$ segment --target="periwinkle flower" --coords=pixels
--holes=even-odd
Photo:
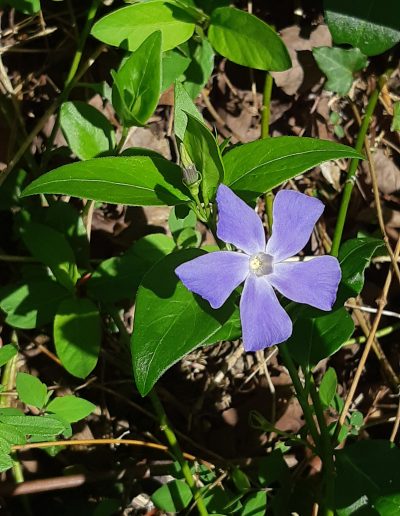
[[[272,235],[267,242],[261,220],[255,212],[225,185],[219,185],[216,198],[218,210],[217,237],[223,241],[234,245],[239,251],[220,251],[208,253],[176,267],[176,274],[187,288],[207,300],[214,309],[220,308],[236,288],[244,281],[240,304],[243,343],[246,351],[256,351],[287,340],[292,332],[292,323],[288,315],[279,302],[275,293],[275,289],[292,301],[307,304],[325,311],[332,310],[341,276],[340,266],[336,258],[329,256],[315,257],[309,261],[293,262],[287,260],[303,249],[310,237],[315,224],[323,212],[324,206],[318,199],[290,190],[283,190],[277,193],[273,207],[273,222]]]

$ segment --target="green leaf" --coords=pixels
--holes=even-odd
[[[229,318],[215,334],[213,334],[209,341],[205,342],[205,345],[212,344],[222,341],[230,341],[235,340],[241,337],[242,333],[241,325],[240,314],[239,308],[235,305],[232,313]]]
[[[224,174],[224,168],[220,151],[214,136],[204,124],[190,114],[186,113],[188,119],[183,141],[184,147],[197,169],[202,174],[201,189],[204,201],[206,204],[213,199],[218,185],[223,180]]]
[[[70,148],[79,159],[84,160],[92,158],[109,152],[115,147],[115,133],[112,125],[102,113],[92,106],[84,102],[76,101],[69,101],[62,104],[60,111],[60,124],[61,128]]]
[[[18,349],[12,344],[5,344],[7,345],[3,345],[0,349],[0,367],[4,366],[6,363],[10,361],[13,357],[17,355],[18,351]]]
[[[248,200],[254,199],[263,193],[269,191],[283,183],[326,161],[343,158],[362,158],[362,155],[351,148],[331,141],[312,138],[283,136],[274,138],[259,140],[236,147],[226,153],[223,158],[225,169],[225,176],[224,183],[231,187],[235,192]]]
[[[177,49],[172,49],[162,54],[162,80],[161,91],[163,92],[169,88],[175,81],[177,79],[181,76],[188,67],[191,61],[189,57],[185,56],[182,52]]]
[[[72,249],[63,234],[45,225],[33,222],[29,222],[22,227],[22,238],[26,246],[34,257],[49,267],[60,284],[70,290],[74,290],[76,282],[79,278],[78,270],[75,261],[75,257]]]
[[[179,82],[175,82],[174,93],[174,131],[177,138],[181,141],[183,141],[188,119],[186,113],[188,113],[202,122],[203,118],[194,104],[184,86]]]
[[[184,481],[178,480],[174,480],[164,485],[158,489],[152,494],[151,499],[156,507],[167,512],[174,513],[181,511],[187,507],[192,499],[193,495],[188,485]]]
[[[13,8],[22,13],[28,15],[33,15],[37,13],[41,10],[41,7],[40,0],[8,0],[9,5]]]
[[[158,262],[144,277],[137,295],[134,325],[131,348],[135,380],[139,391],[143,396],[147,394],[164,371],[170,367],[189,352],[196,348],[210,342],[233,312],[233,305],[228,301],[220,310],[213,310],[208,303],[192,293],[179,281],[174,271],[177,266],[205,253],[194,249],[189,249],[170,254]]]
[[[10,326],[23,329],[28,329],[39,328],[52,321],[57,309],[58,304],[70,294],[66,289],[50,278],[45,278],[38,280],[32,280],[28,283],[7,286],[0,290],[0,308],[7,314],[6,321]]]
[[[291,67],[291,60],[285,45],[275,31],[263,21],[253,15],[232,7],[222,7],[216,9],[212,12],[208,34],[208,38],[216,51],[233,62],[248,67],[268,71],[283,71]]]
[[[334,41],[337,45],[346,43],[359,48],[366,56],[372,56],[380,54],[391,48],[400,41],[400,21],[398,0],[387,0],[383,3],[378,0],[336,0],[324,0],[325,13],[325,17]]]
[[[125,127],[136,126],[144,126],[157,107],[161,90],[161,32],[158,31],[151,34],[125,62],[119,70],[113,74],[114,83],[112,90],[112,100],[113,106]]]
[[[181,178],[182,176],[180,167],[164,159],[145,156],[136,156],[132,157],[114,157],[98,158],[78,163],[69,164],[58,168],[42,176],[30,184],[23,192],[23,196],[45,193],[69,195],[108,203],[143,206],[148,205],[172,205],[186,203],[189,199],[185,193]]]
[[[145,273],[159,260],[167,254],[173,251],[175,244],[171,238],[161,234],[155,234],[144,237],[138,241],[121,256],[111,258],[102,262],[96,269],[87,283],[87,291],[90,296],[103,302],[114,302],[126,299],[132,300],[135,296],[140,283]]]
[[[345,308],[343,307],[328,313],[307,307],[300,307],[296,306],[296,311],[297,317],[294,322],[292,335],[287,342],[290,353],[297,363],[306,368],[311,368],[318,364],[319,361],[330,356],[338,350],[351,336],[354,330],[354,324],[351,317]]]
[[[384,244],[382,240],[366,237],[348,240],[342,245],[339,251],[338,259],[340,263],[342,274],[341,282],[339,288],[336,305],[343,304],[348,298],[357,296],[362,291],[364,284],[364,271],[369,266],[371,259],[378,249],[384,248]]]
[[[264,516],[266,512],[267,500],[267,495],[265,491],[260,491],[250,494],[246,499],[240,516]]]
[[[319,395],[321,402],[324,407],[329,407],[332,402],[336,392],[337,386],[337,377],[335,369],[334,370],[331,366],[324,375],[320,384],[319,391]]]
[[[100,349],[101,337],[101,319],[96,305],[88,299],[71,297],[65,300],[59,305],[57,313],[54,320],[54,341],[57,354],[66,370],[71,374],[79,378],[86,378],[96,365]]]
[[[94,25],[91,32],[93,36],[105,43],[116,46],[120,46],[130,51],[136,50],[148,36],[156,31],[162,31],[162,51],[169,50],[186,41],[192,36],[195,26],[191,17],[186,14],[184,10],[166,1],[153,1],[148,3],[135,4],[112,12],[101,19]]]
[[[188,41],[188,54],[191,60],[190,64],[184,73],[184,86],[190,97],[194,99],[198,96],[209,79],[214,67],[214,51],[207,39],[203,39],[198,43],[192,40]]]
[[[8,454],[2,453],[0,453],[0,472],[4,472],[13,467],[13,462],[11,458]]]
[[[238,491],[244,493],[248,491],[251,487],[251,485],[248,477],[240,468],[236,467],[231,471],[231,477],[233,482],[235,486]]]
[[[40,409],[45,405],[47,398],[47,386],[43,383],[37,378],[29,374],[18,372],[16,379],[16,389],[20,400],[27,405],[31,405]]]
[[[400,493],[400,478],[398,474],[398,467],[400,459],[400,450],[388,441],[380,440],[367,440],[348,445],[342,450],[336,451],[336,459],[337,475],[335,483],[335,508],[339,516],[348,516],[359,513],[362,509],[371,511],[364,514],[380,514],[385,516],[399,513],[381,512],[380,508],[389,508],[398,502]],[[371,512],[372,508],[376,510]]]
[[[400,131],[400,101],[393,103],[393,117],[391,127],[391,131]]]
[[[26,438],[23,432],[19,430],[14,426],[4,423],[0,423],[0,438],[5,441],[12,445],[22,445],[26,443]]]
[[[197,218],[195,214],[189,207],[185,205],[181,205],[173,208],[170,213],[168,220],[168,225],[174,239],[175,241],[179,234],[183,229],[190,228],[195,229],[197,222]]]
[[[82,398],[71,395],[67,395],[55,398],[46,406],[46,411],[55,414],[62,419],[69,423],[73,423],[82,420],[95,410],[96,406],[92,403]]]
[[[43,435],[47,436],[54,435],[58,435],[62,433],[64,429],[64,424],[58,419],[48,416],[38,416],[12,415],[6,416],[0,415],[0,422],[9,425],[15,426],[17,430],[25,435]]]
[[[319,67],[327,77],[327,81],[325,84],[324,89],[337,93],[342,96],[346,96],[352,86],[354,73],[361,70],[367,66],[368,62],[367,58],[358,48],[346,49],[327,47],[318,47],[313,49],[313,54]]]

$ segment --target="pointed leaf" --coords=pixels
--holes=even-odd
[[[0,349],[0,367],[4,366],[10,360],[18,353],[18,350],[16,346],[12,344],[5,344],[7,345],[3,345]]]
[[[139,3],[116,10],[107,15],[94,24],[91,32],[94,37],[105,43],[116,46],[120,46],[131,51],[135,51],[148,36],[158,30],[162,32],[162,51],[169,50],[186,41],[192,36],[195,27],[193,19],[181,8],[166,1],[153,1],[146,3]]]
[[[224,168],[220,151],[215,138],[206,126],[196,118],[188,113],[185,113],[188,119],[183,141],[185,149],[202,177],[201,185],[201,189],[204,201],[207,205],[209,200],[213,200],[218,184],[223,180],[224,174]]]
[[[172,49],[162,54],[162,82],[161,91],[163,92],[171,86],[171,84],[181,76],[188,67],[190,63],[190,58],[183,54],[180,50],[176,49]]]
[[[235,8],[229,7],[222,7],[216,9],[212,12],[208,34],[208,38],[216,51],[235,63],[252,68],[268,71],[282,71],[291,67],[291,60],[285,45],[281,39],[271,27],[255,16]]]
[[[125,127],[136,126],[144,126],[156,108],[159,100],[161,89],[161,31],[156,31],[150,35],[124,63],[121,68],[117,72],[113,74],[114,82],[112,92],[112,100],[113,106]]]
[[[71,297],[65,300],[59,305],[57,313],[54,320],[54,341],[57,354],[66,370],[71,374],[79,378],[86,378],[94,368],[96,366],[100,349],[101,337],[101,319],[96,305],[88,299]]]
[[[139,391],[143,396],[147,394],[161,375],[171,366],[195,348],[210,342],[233,312],[233,305],[229,301],[219,310],[212,310],[209,304],[189,291],[178,279],[174,272],[176,267],[182,263],[201,255],[202,251],[191,249],[170,254],[161,260],[151,269],[147,272],[138,291],[135,312],[134,329],[131,346],[134,373],[137,387]]]
[[[226,153],[223,158],[225,169],[225,176],[224,183],[231,187],[234,191],[247,200],[251,200],[289,180],[322,163],[331,160],[350,157],[363,158],[354,149],[331,141],[312,138],[284,136],[282,137],[270,138],[247,143],[234,148]]]
[[[84,102],[76,101],[73,102],[69,101],[62,104],[60,111],[60,126],[70,148],[79,159],[84,160],[92,158],[109,152],[115,147],[115,133],[112,125],[102,113],[94,107]]]
[[[135,156],[133,157],[118,157],[98,158],[78,163],[74,163],[60,167],[42,176],[30,184],[23,192],[23,196],[45,193],[69,195],[99,201],[120,204],[143,206],[148,205],[174,205],[184,203],[190,199],[185,194],[181,178],[182,176],[180,167],[164,159],[145,156]]]
[[[188,113],[200,121],[204,121],[202,117],[192,100],[185,88],[180,82],[175,82],[174,93],[174,131],[177,138],[181,141],[183,141],[188,119],[186,113]]]
[[[19,397],[22,402],[28,405],[31,405],[40,409],[44,407],[47,397],[47,386],[38,379],[38,378],[26,373],[18,372],[16,379],[16,389]]]
[[[96,406],[92,403],[82,398],[71,395],[65,395],[53,399],[46,407],[46,411],[55,414],[62,419],[69,423],[73,423],[81,420],[85,418],[95,410]]]

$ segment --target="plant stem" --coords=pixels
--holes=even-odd
[[[160,426],[168,442],[170,450],[180,465],[184,477],[192,492],[197,505],[198,511],[201,516],[208,516],[208,512],[200,491],[197,487],[188,463],[185,459],[183,455],[174,432],[170,424],[162,404],[154,389],[148,394],[159,420]]]
[[[375,335],[376,338],[380,338],[389,335],[399,329],[400,329],[400,323],[397,323],[390,326],[388,326],[377,331]],[[346,346],[356,344],[362,344],[366,342],[368,337],[364,336],[360,336],[360,337],[350,339],[343,344]]]
[[[270,108],[271,98],[273,83],[273,77],[268,71],[266,74],[263,93],[263,104],[261,110],[261,138],[263,139],[269,137],[270,112]]]
[[[128,136],[129,132],[129,127],[123,126],[121,136],[117,146],[116,145],[115,151],[115,155],[116,155],[120,154],[123,148]]]
[[[321,447],[325,487],[323,508],[324,506],[324,514],[327,516],[331,516],[335,513],[329,508],[333,505],[334,495],[335,469],[334,458],[334,450],[329,432],[324,415],[324,411],[315,384],[314,378],[311,371],[306,372],[306,377],[308,385],[319,427],[321,439]]]
[[[273,78],[271,74],[267,71],[265,78],[263,94],[263,104],[261,110],[261,139],[269,138],[270,112],[270,108],[271,98],[273,83]],[[273,201],[274,197],[272,192],[267,192],[265,196],[265,207],[268,225],[269,235],[271,236],[272,232],[273,214]]]
[[[357,169],[360,159],[354,158],[350,161],[350,165],[347,173],[347,177],[344,189],[332,243],[331,254],[333,256],[338,256],[339,249],[343,233],[344,226],[353,188],[355,182]],[[357,138],[355,148],[356,151],[361,152],[364,142],[379,96],[380,90],[378,85],[371,94]]]
[[[289,373],[300,404],[302,408],[304,416],[307,426],[315,445],[320,455],[319,445],[319,435],[313,416],[311,408],[308,401],[306,392],[300,380],[297,369],[287,348],[286,343],[281,343],[279,346],[279,352],[283,362]]]

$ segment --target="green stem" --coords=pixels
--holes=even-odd
[[[319,454],[320,454],[319,445],[319,435],[313,416],[311,408],[308,401],[308,397],[299,377],[297,369],[287,348],[286,343],[281,343],[279,346],[279,352],[283,362],[289,373],[300,404],[302,408],[305,420],[309,431]]]
[[[116,155],[120,154],[127,139],[129,132],[129,127],[123,126],[121,136],[117,146],[116,145],[115,151],[115,155]]]
[[[318,422],[320,433],[321,448],[324,477],[324,498],[323,509],[325,516],[332,516],[334,513],[330,507],[332,506],[334,498],[335,467],[334,460],[334,450],[328,428],[325,419],[323,406],[322,406],[312,373],[308,371],[306,377],[315,412]]]
[[[197,487],[188,463],[184,457],[181,450],[175,434],[166,414],[163,406],[154,389],[148,394],[154,408],[162,430],[167,440],[171,454],[176,458],[180,465],[186,481],[192,491],[200,516],[209,516],[203,499],[201,493]],[[114,307],[108,306],[107,309],[119,330],[122,339],[125,345],[129,348],[130,342],[130,336],[126,328],[117,311]]]
[[[338,256],[339,249],[342,237],[348,209],[354,184],[355,182],[357,169],[360,159],[354,157],[351,161],[347,174],[347,178],[344,189],[334,234],[332,243],[331,254],[333,256]],[[377,86],[370,97],[361,126],[356,141],[355,150],[361,153],[366,135],[379,97],[380,90]]]
[[[270,108],[271,98],[273,83],[273,77],[268,71],[265,78],[263,94],[263,104],[261,110],[261,138],[263,139],[269,137],[270,112]]]
[[[273,78],[271,74],[267,71],[265,78],[263,94],[263,104],[261,110],[261,139],[269,138],[270,112],[270,108],[271,98],[273,83]],[[267,219],[268,223],[269,235],[271,236],[272,232],[273,212],[273,201],[274,197],[272,192],[267,192],[265,196],[265,206]]]
[[[150,399],[157,415],[162,430],[168,442],[171,453],[179,463],[184,477],[192,492],[197,505],[198,511],[201,516],[208,516],[208,512],[200,491],[197,487],[188,463],[184,457],[181,450],[175,434],[170,424],[167,416],[159,398],[154,389],[149,394]]]
[[[380,338],[389,335],[399,329],[400,329],[400,323],[397,323],[392,325],[381,329],[376,332],[376,338]],[[344,345],[362,344],[366,342],[367,341],[367,337],[363,336],[358,337],[347,340]]]

